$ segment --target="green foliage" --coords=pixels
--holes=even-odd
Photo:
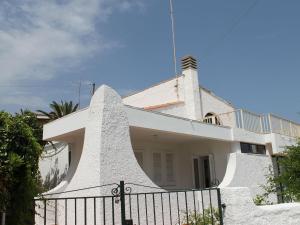
[[[220,217],[219,212],[217,209],[213,208],[212,209],[208,208],[206,209],[204,209],[204,213],[200,213],[192,211],[191,210],[188,214],[188,216],[186,212],[183,219],[183,221],[179,222],[179,224],[198,225],[212,225],[212,224],[216,225],[220,225]]]
[[[46,112],[42,110],[37,110],[37,112],[39,112],[46,116],[51,120],[54,120],[62,117],[66,115],[76,111],[78,107],[78,104],[73,105],[73,102],[71,101],[69,102],[65,101],[61,101],[61,103],[56,103],[58,102],[54,101],[48,106],[50,106],[51,112]]]
[[[300,141],[296,145],[287,147],[282,156],[278,161],[280,172],[276,177],[273,170],[269,168],[269,174],[266,176],[267,180],[267,184],[261,186],[264,190],[264,194],[258,195],[253,199],[255,204],[260,205],[273,204],[267,200],[270,194],[274,194],[281,195],[284,200],[295,201],[300,201]]]
[[[300,201],[300,143],[299,141],[296,145],[287,147],[284,153],[284,157],[281,158],[278,162],[281,169],[281,172],[278,177],[274,177],[274,183],[279,184],[281,184],[284,188],[283,187],[283,192],[282,194],[286,197],[291,199],[295,201]]]
[[[42,129],[37,120],[34,114],[28,111],[23,111],[19,114],[13,116],[5,112],[0,112],[0,211],[6,211],[7,215],[7,225],[24,225],[33,224],[33,217],[34,213],[33,198],[41,191],[38,167],[38,163],[43,147],[43,143],[41,140]]]
[[[256,195],[254,199],[253,200],[256,205],[269,205],[273,204],[270,200],[269,202],[269,198],[271,194],[276,194],[278,191],[278,187],[277,183],[274,182],[274,177],[275,177],[272,166],[269,167],[269,172],[266,176],[266,181],[267,181],[265,185],[260,185],[264,192],[261,194]]]

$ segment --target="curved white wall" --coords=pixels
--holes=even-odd
[[[260,155],[240,153],[231,153],[229,156],[229,160],[227,166],[225,176],[222,182],[219,186],[220,188],[229,187],[247,187],[250,191],[253,199],[257,195],[265,192],[261,186],[267,184],[267,178],[266,176],[270,173],[269,169],[273,170],[272,160],[269,156],[265,155]],[[271,202],[277,202],[276,195],[272,194],[268,197]]]

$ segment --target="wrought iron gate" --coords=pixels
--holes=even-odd
[[[160,188],[131,183],[126,183],[121,180],[119,184],[109,184],[116,186],[111,189],[111,195],[101,196],[70,197],[64,198],[44,198],[35,199],[38,220],[35,224],[42,225],[58,224],[73,225],[168,225],[196,225],[200,224],[209,225],[223,225],[223,214],[222,210],[220,188],[177,190],[173,190],[165,191]],[[109,185],[105,185],[98,188],[109,187]],[[137,190],[135,193],[131,190]]]

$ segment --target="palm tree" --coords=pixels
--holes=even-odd
[[[61,101],[61,103],[57,103],[56,101],[52,101],[49,106],[52,111],[48,112],[46,112],[42,110],[37,110],[37,112],[39,112],[50,119],[50,120],[54,120],[62,117],[71,113],[75,112],[78,108],[78,104],[73,105],[73,102],[71,101],[69,102],[65,101]]]
[[[78,104],[73,105],[72,101],[66,102],[68,101],[62,101],[61,99],[61,103],[57,103],[56,101],[52,101],[49,106],[52,111],[48,112],[46,112],[42,110],[38,110],[36,111],[40,113],[48,118],[49,118],[49,122],[57,119],[74,112],[78,109]],[[48,141],[44,148],[45,152],[44,153],[43,158],[49,158],[53,157],[63,151],[68,144],[66,143],[53,143],[52,141]],[[57,179],[59,174],[54,170],[55,171],[54,176],[53,178],[47,177],[43,185],[46,189],[47,190],[51,187],[55,187],[61,180],[62,177],[59,178],[61,179]],[[71,156],[69,153],[69,163],[70,165]],[[49,185],[49,181],[51,185],[50,187]],[[54,152],[52,151],[54,148]],[[58,146],[59,148],[56,147]]]

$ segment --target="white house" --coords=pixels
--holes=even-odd
[[[249,203],[250,199],[262,191],[260,185],[264,184],[272,162],[271,156],[283,151],[285,146],[294,144],[300,135],[300,125],[296,123],[271,114],[259,115],[243,109],[237,109],[230,103],[200,85],[196,61],[191,55],[182,59],[182,74],[121,99],[117,93],[108,87],[102,86],[95,93],[88,108],[80,110],[62,118],[49,123],[44,126],[44,139],[59,142],[68,143],[71,157],[70,166],[65,179],[55,188],[49,192],[47,196],[64,197],[106,195],[110,193],[110,189],[83,189],[89,187],[102,186],[124,180],[129,183],[133,183],[169,191],[181,189],[203,189],[217,186],[221,188],[227,205],[232,205],[225,214],[232,216],[225,218],[225,224],[288,224],[282,213],[286,212],[280,208],[264,209],[269,211],[262,212]],[[289,210],[290,224],[296,224],[299,220],[300,205],[296,204],[283,207]],[[238,195],[240,202],[244,203],[238,210],[253,210],[251,215],[245,215],[245,212],[234,213],[236,201],[231,196]],[[137,186],[136,191],[142,192],[149,191],[141,186]],[[248,216],[252,216],[263,219],[264,223],[253,220]],[[242,217],[247,223],[238,221]],[[232,222],[232,217],[237,220]]]

